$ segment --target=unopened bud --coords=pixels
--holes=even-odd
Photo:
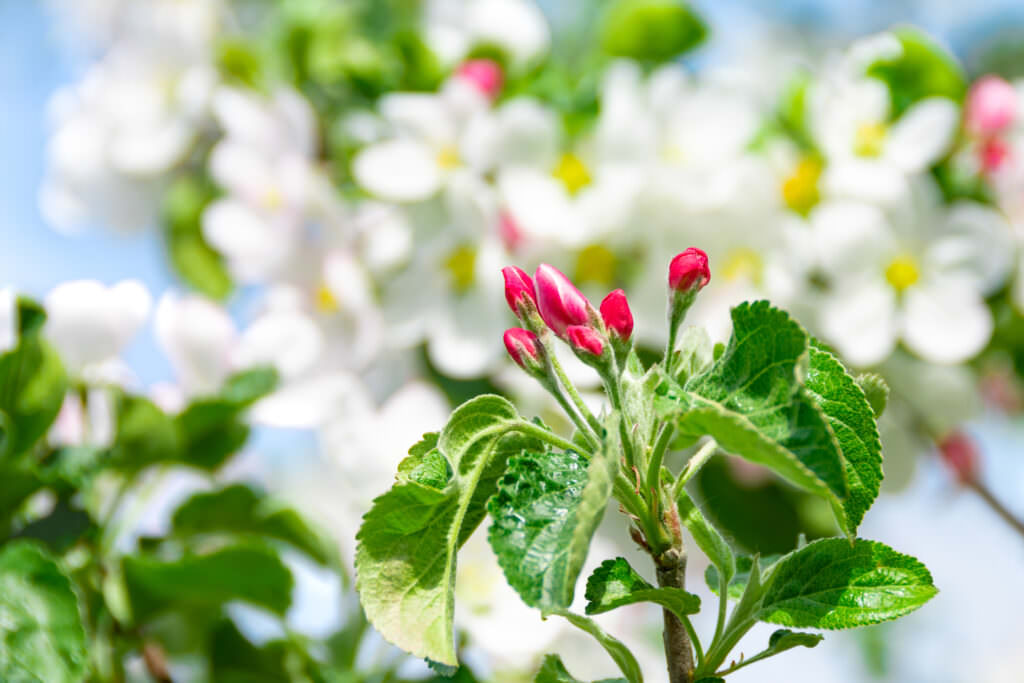
[[[968,94],[965,109],[965,122],[967,129],[976,134],[986,136],[993,135],[1006,129],[1012,124],[1016,115],[1018,103],[1015,88],[1005,80],[994,74],[982,78],[973,84]]]
[[[939,449],[942,459],[962,484],[976,480],[979,462],[979,455],[976,443],[962,431],[956,430],[944,438],[939,444]]]
[[[505,283],[505,297],[510,308],[520,319],[524,319],[526,313],[524,306],[535,309],[537,305],[537,300],[532,279],[526,272],[516,266],[509,266],[502,269],[502,273]]]
[[[566,331],[568,340],[574,351],[590,354],[596,357],[602,356],[604,349],[604,344],[599,333],[592,328],[582,325],[570,325]]]
[[[564,274],[548,264],[541,264],[535,274],[535,279],[538,309],[543,320],[558,336],[565,338],[567,328],[571,326],[580,326],[587,325],[590,319],[589,311],[591,307],[585,296],[580,292]]]
[[[691,247],[672,258],[669,269],[669,285],[672,290],[679,292],[687,292],[700,290],[710,282],[710,273],[707,254],[702,249]]]
[[[626,342],[631,336],[634,325],[633,317],[625,294],[622,289],[616,289],[607,295],[602,301],[599,308],[602,319],[611,334],[621,340]]]
[[[503,340],[507,351],[512,360],[531,376],[541,377],[546,375],[544,356],[544,350],[536,334],[528,330],[520,328],[510,328],[503,334]]]
[[[491,59],[480,58],[469,60],[461,64],[457,70],[458,76],[469,83],[489,99],[494,99],[500,91],[503,83],[503,76],[501,66]]]

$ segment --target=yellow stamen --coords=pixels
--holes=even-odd
[[[475,269],[477,253],[475,247],[468,245],[463,245],[454,249],[448,256],[444,264],[451,276],[452,285],[459,294],[468,291],[475,282]]]
[[[592,179],[586,165],[575,154],[567,153],[562,156],[553,172],[554,177],[561,180],[570,194],[574,195],[584,187],[590,184]]]
[[[756,284],[760,282],[763,272],[763,261],[761,257],[755,250],[744,247],[732,249],[728,254],[721,270],[723,276],[726,280],[733,281],[741,279],[746,279]]]
[[[446,145],[439,150],[437,156],[437,162],[441,168],[449,170],[459,166],[461,162],[457,148],[452,145]]]
[[[907,255],[903,255],[890,262],[885,271],[885,276],[890,285],[900,293],[917,282],[920,277],[920,271],[916,261],[912,256]]]
[[[821,161],[812,157],[805,157],[797,165],[792,174],[785,179],[782,185],[781,190],[784,201],[789,208],[802,215],[806,215],[820,199],[818,184],[823,168]]]
[[[887,131],[885,124],[878,122],[873,123],[863,123],[858,127],[855,135],[854,148],[854,153],[863,157],[876,157],[880,155],[882,151]]]
[[[284,198],[280,190],[276,187],[272,186],[265,191],[261,199],[261,201],[264,207],[269,210],[276,210],[282,207],[284,203]]]
[[[337,300],[326,284],[322,284],[315,290],[315,306],[318,311],[322,313],[335,313],[341,308]]]
[[[595,244],[584,247],[577,255],[574,273],[574,280],[581,283],[590,282],[610,287],[615,281],[616,267],[616,258],[614,253],[607,247]]]

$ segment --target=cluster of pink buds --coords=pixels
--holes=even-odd
[[[506,302],[525,328],[515,328],[505,333],[505,344],[510,355],[517,364],[532,375],[539,375],[545,356],[545,340],[550,333],[569,344],[579,358],[601,370],[626,356],[632,343],[634,320],[624,291],[618,288],[606,295],[597,311],[567,276],[549,264],[540,264],[533,277],[518,267],[510,266],[503,269]],[[669,268],[670,322],[676,328],[699,291],[710,282],[710,273],[707,255],[700,249],[692,247],[673,257]]]
[[[591,363],[604,362],[612,339],[625,343],[630,339],[632,332],[632,316],[623,292],[619,289],[606,298],[599,313],[565,275],[551,265],[541,264],[532,278],[520,268],[510,266],[503,269],[506,300],[510,308],[528,329],[518,330],[532,335],[537,349],[543,349],[542,339],[548,331],[569,344],[582,359]],[[521,354],[513,353],[508,344],[510,330],[506,335],[506,345],[512,358],[523,368],[534,374],[521,360]]]
[[[1018,114],[1018,95],[1013,85],[998,76],[990,75],[980,79],[972,85],[966,100],[964,118],[966,131],[979,140],[978,154],[979,162],[983,171],[989,173],[997,171],[1009,157],[1011,148],[1004,136],[1014,124]]]

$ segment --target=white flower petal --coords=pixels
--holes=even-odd
[[[904,294],[903,338],[909,348],[924,359],[936,363],[958,363],[967,361],[983,349],[991,336],[994,324],[991,313],[985,303],[969,283],[962,280],[935,281],[908,289]]]
[[[357,182],[370,193],[381,199],[400,202],[422,201],[433,196],[441,186],[443,175],[434,152],[430,147],[414,141],[398,139],[369,146],[358,153],[352,163],[352,171]]]
[[[910,190],[904,173],[901,169],[881,161],[848,158],[831,163],[826,168],[820,181],[825,191],[838,197],[857,199],[872,203],[890,205],[905,200]]]
[[[260,400],[250,411],[250,418],[257,424],[279,428],[302,429],[316,428],[344,414],[354,387],[359,381],[345,373],[334,373],[287,383],[270,395]]]
[[[522,0],[474,0],[466,10],[466,20],[467,31],[473,43],[498,45],[508,51],[513,60],[521,66],[532,62],[547,51],[550,41],[550,34],[544,14],[536,4]]]
[[[223,308],[204,298],[196,295],[180,296],[174,293],[167,293],[161,298],[156,311],[154,325],[157,342],[170,361],[184,389],[190,394],[201,394],[215,391],[231,371],[231,354],[237,342],[237,330],[231,318]]]
[[[931,97],[920,101],[905,112],[890,130],[885,143],[884,157],[899,168],[909,173],[919,172],[927,168],[940,159],[949,148],[953,141],[959,121],[959,109],[953,101],[942,97]]]
[[[281,216],[274,219],[259,213],[246,204],[230,199],[219,199],[207,206],[202,215],[202,232],[208,242],[228,259],[229,267],[238,278],[247,282],[259,281],[281,270],[294,253],[296,226],[289,221],[289,217]]]
[[[865,367],[877,364],[890,355],[896,345],[898,331],[895,294],[885,283],[865,283],[858,287],[853,287],[830,298],[824,303],[821,315],[821,326],[825,339],[836,347],[848,363],[858,367]]]
[[[267,364],[275,366],[286,381],[312,368],[323,352],[325,343],[322,333],[314,321],[300,311],[271,311],[257,319],[244,331],[234,355],[234,364],[241,368]]]
[[[1010,225],[1002,213],[975,202],[959,201],[946,211],[942,237],[934,240],[928,249],[927,259],[933,267],[943,272],[955,272],[958,276],[969,278],[981,293],[987,295],[992,293],[1003,285],[1013,266],[1016,250]]]
[[[386,95],[380,99],[378,107],[381,114],[395,129],[399,135],[412,137],[435,147],[453,143],[456,135],[455,122],[447,105],[441,97],[432,93],[407,93],[401,92]]]
[[[567,246],[580,246],[588,236],[587,229],[574,207],[572,200],[562,183],[549,175],[526,168],[512,168],[500,173],[498,180],[499,190],[510,212],[519,226],[529,238],[551,242]]]

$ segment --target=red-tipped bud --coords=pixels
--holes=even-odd
[[[973,84],[968,94],[965,109],[965,122],[968,130],[980,135],[987,136],[996,134],[1010,126],[1013,122],[1017,112],[1018,101],[1015,87],[998,76],[990,75],[982,78]]]
[[[502,269],[505,282],[505,297],[510,308],[518,317],[522,317],[521,309],[525,301],[531,302],[534,307],[538,304],[532,279],[526,272],[516,266],[509,266]]]
[[[589,321],[588,310],[590,306],[586,298],[572,283],[567,277],[554,267],[547,264],[541,264],[535,274],[538,309],[543,320],[558,336],[564,337],[569,326],[576,325],[586,325]]]
[[[495,98],[500,91],[503,83],[503,76],[501,66],[491,59],[480,58],[468,60],[460,65],[457,70],[458,76],[472,85],[484,95],[491,99]]]
[[[680,292],[698,291],[708,284],[710,280],[710,273],[707,254],[702,249],[691,247],[672,258],[669,269],[669,285],[671,289]]]
[[[630,338],[633,330],[634,320],[625,294],[622,289],[616,289],[607,295],[602,301],[599,308],[601,316],[610,333],[624,341]]]
[[[994,173],[1000,169],[1010,156],[1011,152],[1010,146],[1004,141],[998,138],[991,138],[984,141],[978,150],[978,154],[982,170],[986,173]]]
[[[519,328],[509,328],[503,335],[504,344],[508,353],[515,363],[528,373],[536,376],[545,375],[543,355],[543,348],[536,334],[525,329]]]
[[[569,342],[575,351],[582,351],[593,355],[599,357],[603,354],[604,348],[604,344],[599,334],[592,328],[582,325],[572,325],[567,328],[566,334]]]
[[[939,451],[944,462],[962,483],[974,481],[977,476],[979,460],[979,455],[977,447],[974,441],[962,431],[956,430],[944,438],[939,444]]]

